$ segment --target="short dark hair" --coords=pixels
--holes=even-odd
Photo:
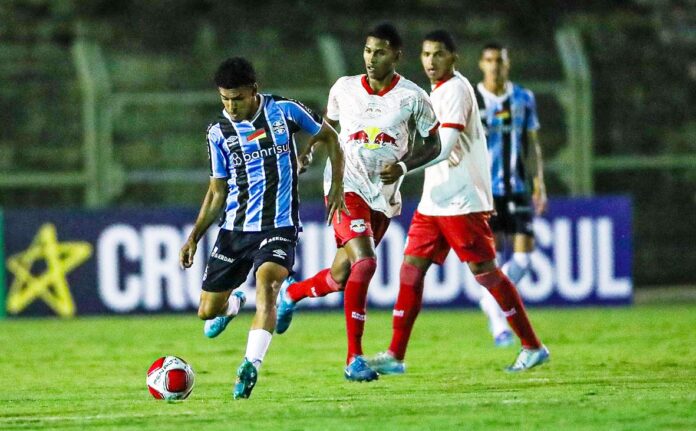
[[[240,57],[235,57],[227,59],[220,64],[215,74],[214,80],[217,87],[228,89],[236,88],[246,86],[252,86],[256,84],[256,73],[252,65],[247,59]]]
[[[374,27],[367,35],[367,37],[372,37],[388,41],[391,47],[396,50],[400,50],[403,45],[402,39],[394,25],[388,22],[384,22]]]
[[[456,45],[453,38],[451,34],[445,30],[439,29],[429,33],[423,38],[423,42],[426,41],[430,41],[443,43],[446,49],[452,53],[456,52]]]
[[[487,43],[482,47],[480,53],[483,57],[483,53],[487,50],[495,50],[500,51],[507,50],[507,47],[496,41],[492,41]]]

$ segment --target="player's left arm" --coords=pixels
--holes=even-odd
[[[300,166],[299,167],[299,173],[301,174],[305,172],[313,160],[313,153],[320,141],[316,136],[312,136],[304,147],[300,152],[298,157]],[[338,129],[339,122],[330,119],[325,117],[323,121],[336,130]]]
[[[386,165],[380,173],[380,178],[384,185],[394,184],[398,179],[409,171],[419,168],[436,158],[441,153],[441,141],[438,133],[439,123],[436,118],[432,105],[429,98],[425,92],[421,90],[419,95],[415,102],[412,119],[415,121],[416,129],[422,137],[422,145],[418,146],[414,146],[413,150],[403,159],[395,164]]]
[[[525,125],[528,142],[531,146],[531,150],[529,153],[527,165],[532,167],[533,180],[532,183],[532,199],[536,215],[542,215],[546,210],[548,202],[546,188],[544,178],[544,171],[542,151],[540,140],[538,134],[540,126],[538,118],[534,94],[528,90],[527,123]]]
[[[543,214],[547,210],[548,201],[544,177],[544,168],[541,144],[539,139],[537,130],[529,130],[527,133],[528,140],[533,149],[530,153],[530,157],[534,159],[529,165],[534,167],[533,172],[533,185],[532,198],[536,214],[539,215]]]
[[[339,138],[337,133],[333,126],[300,102],[293,100],[283,103],[287,117],[295,122],[299,127],[313,136],[310,142],[309,148],[310,154],[313,147],[317,145],[323,145],[326,147],[332,170],[332,177],[331,186],[327,198],[327,222],[330,224],[335,212],[340,223],[341,212],[346,210],[344,198],[343,187],[344,159],[342,150],[339,144]]]
[[[343,182],[344,170],[344,155],[339,143],[339,138],[337,132],[328,121],[324,121],[319,132],[312,139],[314,145],[325,145],[331,165],[332,178],[330,190],[327,196],[327,221],[330,225],[334,215],[337,214],[337,221],[341,222],[341,213],[346,210],[344,198]]]

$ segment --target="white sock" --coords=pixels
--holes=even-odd
[[[269,347],[273,335],[268,331],[264,329],[252,329],[249,333],[247,347],[245,357],[248,360],[258,369],[259,369]]]
[[[482,296],[479,302],[480,307],[488,318],[489,324],[489,328],[493,336],[495,337],[506,331],[510,331],[510,327],[504,314],[495,299],[485,287],[481,286],[481,294]]]
[[[239,297],[233,294],[229,296],[227,309],[225,311],[224,315],[229,316],[235,316],[239,313],[241,306],[241,301]]]
[[[511,259],[503,265],[502,270],[516,286],[520,282],[529,271],[530,265],[530,253],[524,252],[514,252]]]

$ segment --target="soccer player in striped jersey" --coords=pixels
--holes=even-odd
[[[343,159],[336,130],[298,101],[258,92],[255,72],[250,62],[243,58],[235,57],[222,62],[215,75],[215,82],[224,108],[218,118],[207,129],[207,145],[210,162],[210,183],[195,224],[180,253],[180,263],[185,269],[192,265],[198,242],[224,209],[224,218],[214,247],[209,257],[203,280],[198,316],[205,321],[204,334],[211,338],[219,335],[246,300],[241,292],[231,293],[244,282],[253,267],[256,278],[256,312],[249,333],[245,357],[238,369],[233,395],[235,399],[249,397],[256,383],[259,368],[268,349],[275,326],[276,299],[282,282],[292,271],[298,234],[301,229],[297,183],[299,170],[295,134],[301,130],[313,135],[317,143],[326,143],[333,170],[327,197],[329,219],[345,208],[342,183]]]
[[[510,61],[507,48],[497,43],[489,43],[482,48],[479,63],[484,79],[476,87],[476,94],[487,136],[487,141],[491,162],[493,196],[496,213],[491,220],[491,228],[495,234],[499,256],[504,256],[507,243],[512,245],[512,256],[501,268],[516,285],[529,272],[531,253],[534,249],[533,216],[543,214],[547,205],[547,199],[543,173],[543,158],[538,133],[539,125],[534,94],[529,90],[509,80]],[[508,329],[504,317],[493,298],[484,292],[480,301],[481,307],[489,317],[490,327],[496,340]],[[531,189],[528,178],[533,178]]]
[[[402,175],[434,158],[441,151],[437,134],[437,121],[427,94],[415,84],[394,71],[401,56],[402,41],[392,24],[380,24],[367,35],[363,54],[367,74],[339,78],[330,91],[326,116],[329,122],[340,126],[341,143],[346,159],[344,182],[345,200],[348,211],[333,223],[338,250],[331,268],[324,269],[309,279],[284,286],[281,291],[276,332],[283,333],[289,326],[296,304],[305,297],[317,297],[344,290],[344,310],[347,329],[348,349],[344,376],[351,381],[369,381],[378,378],[377,373],[369,367],[363,357],[362,338],[366,315],[367,290],[376,268],[375,249],[386,231],[391,217],[399,214],[401,209],[399,187]],[[409,153],[410,122],[423,142]],[[327,165],[325,184],[332,171]]]
[[[545,362],[549,357],[549,353],[536,336],[515,286],[497,266],[494,238],[489,225],[493,204],[486,140],[473,88],[467,79],[455,70],[456,50],[452,36],[443,29],[427,34],[422,43],[421,59],[425,72],[432,84],[431,98],[440,126],[441,154],[426,166],[422,198],[409,228],[407,244],[400,273],[400,288],[393,312],[393,336],[388,350],[371,359],[368,363],[381,374],[400,374],[405,372],[404,357],[413,326],[421,307],[424,276],[433,262],[442,265],[450,250],[454,251],[462,262],[467,262],[478,283],[489,291],[501,307],[522,343],[522,350],[508,371],[522,371]],[[460,161],[451,165],[447,159],[454,148],[458,148]]]

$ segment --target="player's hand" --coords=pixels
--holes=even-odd
[[[461,145],[454,145],[453,150],[452,150],[448,159],[448,163],[450,167],[454,167],[458,166],[461,162],[463,155],[463,151],[460,146]]]
[[[534,190],[532,195],[532,199],[536,215],[539,216],[545,213],[547,209],[548,205],[548,201],[546,192],[545,185],[536,178],[534,180]]]
[[[180,265],[183,270],[192,266],[197,248],[197,243],[191,239],[188,239],[182,247],[180,251]]]
[[[312,154],[310,153],[300,155],[299,160],[298,173],[300,174],[304,173],[312,162],[313,158]]]
[[[380,179],[385,185],[389,185],[395,183],[400,177],[404,175],[403,169],[400,165],[396,164],[389,164],[391,165],[386,165],[380,173]]]
[[[331,225],[335,213],[336,215],[337,223],[341,222],[342,211],[349,215],[350,214],[346,207],[344,197],[344,193],[342,184],[332,184],[327,199],[327,225]]]

